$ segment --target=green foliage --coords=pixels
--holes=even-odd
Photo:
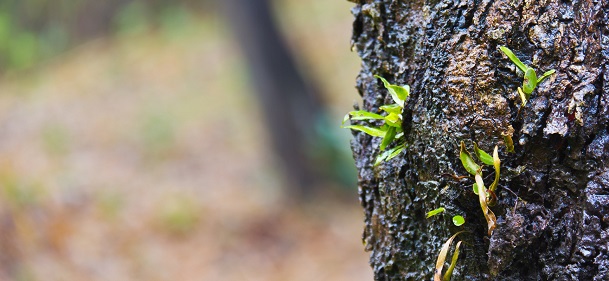
[[[500,173],[500,160],[498,156],[498,146],[495,146],[494,152],[492,157],[487,153],[482,150],[475,143],[474,146],[475,153],[480,161],[487,165],[493,165],[495,169],[495,179],[488,191],[487,190],[482,179],[482,170],[478,164],[473,159],[467,150],[463,141],[462,140],[460,147],[460,155],[461,161],[464,167],[469,173],[474,175],[476,181],[473,186],[474,192],[479,197],[480,205],[488,225],[488,235],[490,236],[496,225],[496,217],[489,207],[497,199],[494,195],[494,191],[498,184]]]
[[[525,106],[536,86],[544,80],[551,75],[555,73],[554,69],[548,71],[539,77],[537,77],[535,70],[521,62],[509,48],[500,45],[500,50],[524,73],[523,82],[523,86],[518,88],[518,92],[522,100],[522,105]]]
[[[409,85],[402,86],[394,85],[390,84],[387,80],[382,77],[375,75],[374,77],[381,79],[385,87],[389,92],[395,102],[401,107],[403,107],[405,101],[409,95],[410,89]]]
[[[465,220],[463,216],[457,215],[455,216],[453,216],[452,220],[454,225],[456,226],[460,226],[464,224],[465,222]]]
[[[475,142],[474,145],[474,151],[477,158],[485,164],[488,165],[493,165],[493,157],[479,148]]]
[[[354,130],[361,131],[369,135],[376,137],[385,137],[386,131],[386,127],[384,131],[382,128],[380,128],[372,127],[360,125],[351,125],[347,126],[343,126],[343,128],[351,129]]]
[[[404,104],[410,93],[410,88],[408,85],[404,86],[392,85],[384,78],[374,75],[381,80],[388,91],[395,103],[388,105],[384,105],[379,108],[386,115],[383,115],[363,110],[351,111],[344,118],[342,128],[350,129],[363,132],[374,137],[379,137],[383,138],[379,148],[382,152],[375,160],[374,167],[382,162],[389,160],[397,156],[406,148],[405,144],[399,145],[391,149],[386,150],[394,141],[399,139],[403,136],[402,123],[402,113]],[[355,121],[382,121],[384,124],[380,126],[356,125],[344,125],[348,120]]]
[[[444,207],[440,207],[440,208],[435,209],[426,213],[426,218],[429,218],[436,215],[441,213],[445,211],[445,208]]]
[[[460,157],[462,164],[467,171],[468,172],[473,175],[476,175],[480,169],[480,167],[472,158],[470,154],[467,150],[463,141],[461,141],[460,148]]]
[[[401,153],[405,148],[405,144],[401,145],[385,151],[378,156],[375,161],[374,166],[380,165],[379,164],[383,161],[387,161],[395,157]]]

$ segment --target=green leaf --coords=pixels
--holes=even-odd
[[[546,72],[540,77],[537,80],[538,85],[540,83],[544,80],[551,75],[555,73],[555,70],[553,69],[551,70],[550,70]]]
[[[409,95],[410,88],[408,85],[402,86],[395,85],[391,85],[386,89],[388,89],[393,99],[396,103],[402,107],[404,106],[404,103],[406,99]]]
[[[445,208],[444,207],[440,207],[440,208],[435,209],[426,213],[426,218],[429,218],[436,215],[441,213],[445,211]]]
[[[404,87],[391,84],[385,79],[383,77],[376,75],[373,76],[379,79],[383,82],[384,86],[389,92],[395,102],[401,107],[403,107],[405,101],[409,94],[410,89],[408,85],[404,86]]]
[[[394,140],[396,133],[397,128],[395,127],[389,127],[387,130],[385,135],[380,145],[380,150],[383,151],[384,151],[387,145],[388,145]]]
[[[492,157],[487,153],[479,148],[475,142],[474,145],[474,150],[475,154],[480,161],[487,165],[493,165],[493,157]]]
[[[452,257],[451,263],[449,267],[445,273],[443,277],[442,281],[450,281],[451,277],[452,277],[452,273],[455,267],[456,267],[456,263],[458,259],[459,253],[459,249],[462,241],[459,241],[456,245],[456,247]]]
[[[461,141],[460,158],[462,163],[464,167],[470,174],[475,175],[480,168],[480,166],[475,163],[470,154],[466,149],[463,141]]]
[[[392,104],[390,105],[384,105],[380,107],[380,109],[390,114],[390,113],[394,113],[399,115],[401,114],[402,108],[397,104]]]
[[[389,154],[390,150],[386,150],[388,151],[385,151],[379,155],[377,157],[373,165],[375,167],[377,166],[386,159]]]
[[[344,126],[343,128],[361,131],[369,135],[376,137],[384,137],[386,133],[386,131],[380,128],[366,126],[360,125],[351,125],[347,126]]]
[[[400,154],[405,147],[406,146],[402,145],[387,151],[390,152],[387,157],[386,160],[389,160],[395,157]]]
[[[506,47],[502,46],[500,46],[500,50],[507,56],[521,71],[526,72],[529,67],[527,66],[519,60],[511,50]]]
[[[391,126],[396,127],[401,129],[401,125],[402,123],[400,117],[400,115],[395,113],[391,113],[384,118],[386,123],[387,124]]]
[[[473,190],[476,195],[478,195],[478,188],[477,183],[474,183],[473,186]]]
[[[495,148],[493,154],[493,165],[495,169],[495,177],[494,181],[491,185],[489,189],[494,192],[498,184],[500,175],[500,160],[498,156],[498,146],[495,146]]]
[[[349,113],[345,115],[342,122],[342,124],[343,126],[346,122],[347,121],[350,119],[350,115]]]
[[[464,224],[465,223],[465,219],[461,216],[459,215],[455,215],[457,216],[453,216],[452,221],[453,219],[453,224],[456,226],[460,226]]]
[[[385,117],[381,115],[363,110],[358,110],[360,111],[353,111],[349,112],[350,117],[351,116],[350,120],[380,120],[385,119]]]
[[[522,89],[525,94],[527,94],[527,99],[531,98],[530,97],[530,94],[533,92],[537,85],[537,78],[535,70],[531,68],[528,68],[525,73],[523,84],[523,89]]]
[[[401,145],[385,151],[377,157],[373,166],[377,166],[383,161],[387,161],[395,157],[400,154],[405,147],[405,145]]]
[[[373,166],[377,166],[383,161],[387,161],[395,157],[400,154],[405,147],[405,145],[401,145],[385,151],[378,156],[377,157]]]

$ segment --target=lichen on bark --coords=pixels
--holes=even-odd
[[[355,132],[352,147],[359,174],[359,190],[366,221],[363,237],[376,280],[431,280],[434,262],[442,244],[453,233],[465,228],[460,259],[451,280],[609,280],[609,2],[589,0],[479,0],[460,1],[456,0],[368,0],[358,2],[352,10],[355,18],[352,43],[362,59],[362,67],[357,79],[357,88],[362,98],[362,109],[371,111],[392,101],[373,74],[381,75],[394,84],[410,84],[411,92],[403,114],[403,128],[409,148],[399,156],[373,168],[380,140]],[[501,145],[502,172],[497,194],[500,202],[493,209],[499,221],[492,237],[486,237],[486,223],[471,187],[473,179],[456,181],[441,175],[446,174],[466,175],[459,161],[458,143],[463,139],[470,146],[475,141],[486,151],[503,142],[503,134],[511,135],[515,145],[515,153],[509,153]],[[509,46],[519,58],[539,72],[556,68],[556,73],[537,87],[526,107],[522,107],[516,88],[522,84],[522,73],[498,50],[498,46]],[[445,214],[463,214],[467,222],[460,229],[451,224],[449,215],[425,219],[425,212],[441,206],[446,208]],[[484,176],[492,176],[490,169]],[[515,192],[523,201],[507,190]]]

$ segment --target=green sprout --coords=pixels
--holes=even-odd
[[[465,220],[463,216],[457,215],[455,216],[453,216],[452,220],[454,225],[456,226],[460,226],[464,224],[465,222]]]
[[[403,137],[402,122],[402,113],[405,102],[409,95],[410,89],[409,85],[401,86],[390,84],[387,80],[379,76],[373,76],[382,80],[384,87],[388,90],[395,104],[384,105],[378,108],[386,114],[383,115],[363,110],[351,111],[344,117],[342,128],[346,128],[363,132],[374,137],[381,137],[382,141],[379,147],[382,152],[375,160],[374,167],[382,162],[389,160],[397,156],[406,148],[405,144],[400,145],[388,150],[385,149],[394,141]],[[382,120],[384,124],[379,127],[363,125],[350,125],[344,126],[347,120]]]
[[[537,77],[535,70],[521,62],[510,49],[504,46],[500,46],[500,50],[524,73],[524,78],[522,87],[518,87],[518,92],[522,100],[522,105],[525,106],[536,86],[544,80],[551,75],[555,73],[554,69],[549,70],[544,73],[539,77]]]
[[[426,218],[429,218],[436,215],[441,213],[445,211],[445,208],[444,207],[440,207],[440,208],[435,209],[426,213]]]
[[[486,188],[482,179],[482,168],[476,163],[467,150],[463,141],[461,141],[460,148],[460,158],[463,166],[469,173],[475,176],[475,182],[473,186],[474,193],[479,196],[480,205],[488,225],[488,235],[490,236],[496,225],[496,217],[489,207],[489,205],[493,205],[496,200],[496,197],[494,192],[499,182],[500,170],[500,160],[498,156],[498,146],[495,147],[492,157],[487,153],[479,148],[475,142],[474,145],[474,152],[478,159],[484,164],[493,166],[495,170],[495,178],[488,190]]]

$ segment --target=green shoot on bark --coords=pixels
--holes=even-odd
[[[403,135],[402,126],[402,113],[405,102],[409,95],[410,89],[409,85],[401,86],[390,84],[387,80],[379,76],[374,76],[382,80],[384,86],[388,91],[395,103],[388,105],[384,105],[378,108],[386,114],[383,115],[363,110],[351,111],[344,117],[342,128],[350,129],[363,132],[374,137],[379,137],[383,138],[379,147],[382,153],[375,159],[374,167],[384,161],[390,160],[398,155],[406,148],[405,144],[397,146],[388,150],[385,149],[392,144],[394,140],[400,139]],[[371,121],[382,121],[384,124],[380,126],[354,125],[343,125],[349,120],[355,120],[360,121],[364,120]]]
[[[454,225],[456,226],[460,226],[464,224],[465,222],[465,221],[464,217],[463,217],[459,215],[455,215],[457,216],[453,216],[452,220]]]
[[[440,207],[440,208],[435,209],[426,213],[426,218],[429,218],[436,215],[441,213],[445,211],[445,208],[444,207]]]
[[[525,106],[536,86],[544,80],[551,75],[555,73],[555,70],[553,69],[546,72],[542,75],[538,77],[534,69],[527,65],[521,62],[510,49],[504,46],[500,46],[500,50],[524,73],[523,83],[522,87],[518,87],[518,93],[521,98],[522,102],[522,106]]]
[[[488,235],[490,236],[496,225],[496,218],[493,212],[490,210],[489,205],[493,205],[497,200],[494,192],[498,184],[500,175],[500,160],[498,156],[498,146],[495,147],[492,157],[487,153],[478,147],[476,143],[474,143],[474,148],[475,154],[480,161],[487,165],[492,165],[495,170],[495,180],[487,190],[482,179],[482,169],[473,159],[467,150],[463,141],[461,141],[460,148],[460,158],[463,166],[469,173],[475,176],[475,182],[473,186],[474,193],[479,196],[480,205],[488,225]]]

